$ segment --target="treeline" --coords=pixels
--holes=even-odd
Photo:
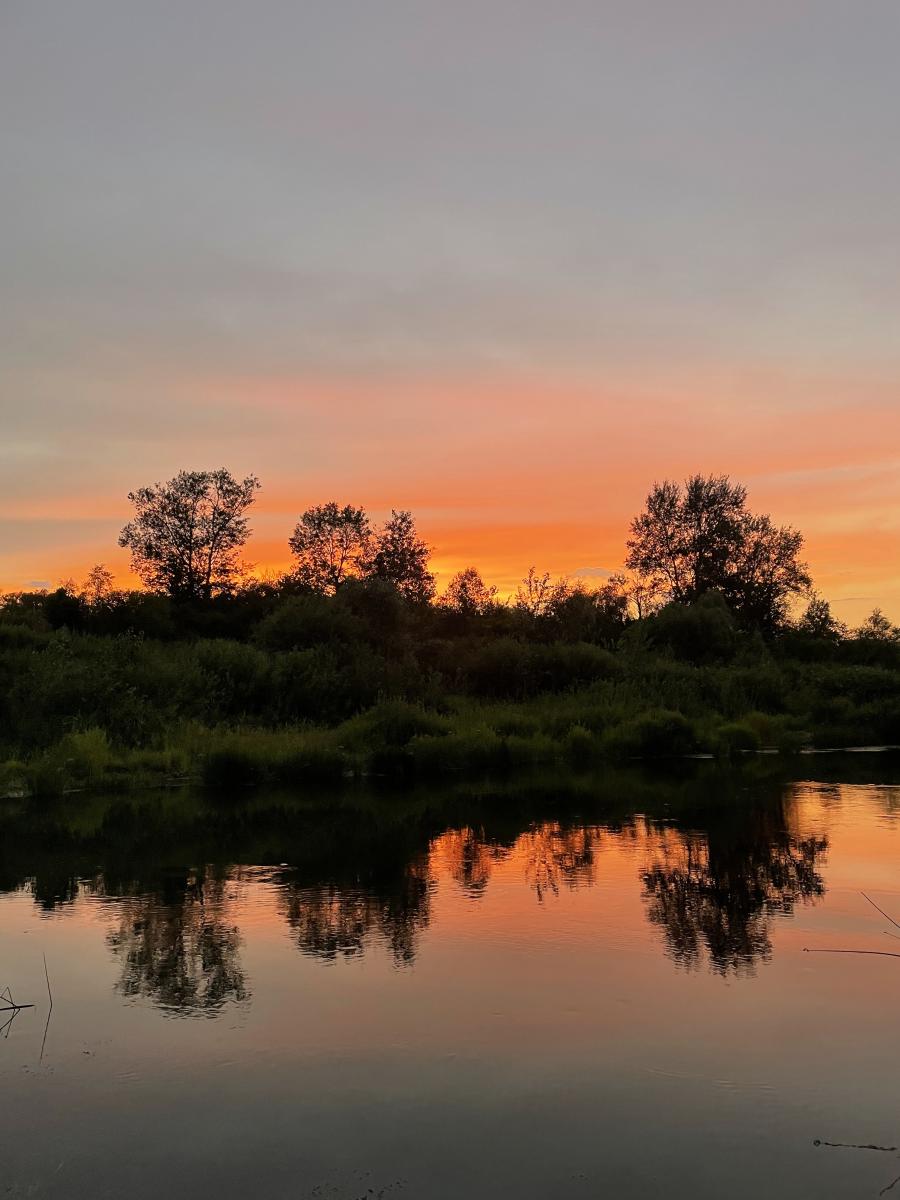
[[[461,571],[438,596],[426,546],[410,513],[398,510],[378,528],[359,507],[324,504],[302,513],[290,538],[295,567],[277,581],[254,580],[240,564],[257,481],[210,472],[188,474],[133,494],[135,518],[121,531],[146,590],[120,591],[106,568],[96,567],[83,584],[6,596],[0,606],[0,760],[8,763],[0,789],[57,790],[95,779],[202,774],[212,784],[254,779],[292,781],[318,772],[439,770],[547,761],[560,754],[583,760],[709,751],[730,755],[757,748],[900,742],[900,631],[877,611],[857,630],[846,630],[811,590],[800,534],[747,511],[745,490],[721,477],[658,485],[631,527],[624,572],[593,588],[530,571],[512,599],[502,602],[474,568]],[[806,596],[803,614],[792,618],[791,606]]]
[[[381,527],[374,526],[364,508],[328,502],[305,510],[287,540],[294,566],[277,580],[258,580],[240,556],[250,536],[248,513],[261,485],[254,475],[240,480],[223,470],[188,472],[128,494],[135,514],[120,533],[119,545],[130,550],[133,569],[145,586],[141,591],[116,589],[112,573],[99,563],[80,586],[71,580],[54,589],[7,594],[0,603],[0,620],[42,628],[118,636],[128,634],[166,639],[199,636],[251,639],[286,601],[312,623],[301,642],[339,637],[312,598],[342,599],[335,612],[364,608],[376,623],[379,607],[387,624],[396,624],[399,604],[409,610],[406,618],[431,630],[594,643],[612,649],[628,626],[654,618],[646,632],[658,641],[662,627],[702,625],[703,620],[676,613],[656,621],[667,607],[690,608],[702,601],[708,616],[720,601],[737,629],[772,637],[791,635],[833,645],[849,640],[890,644],[900,641],[900,632],[877,608],[860,628],[852,632],[834,617],[827,602],[813,592],[800,532],[748,510],[746,489],[723,476],[692,476],[683,486],[667,481],[652,488],[643,511],[631,523],[624,569],[595,588],[531,568],[512,598],[501,601],[474,566],[458,572],[438,596],[427,543],[420,537],[412,513],[396,509]],[[791,618],[791,606],[804,597],[808,603],[802,617]],[[709,654],[721,652],[714,630]]]

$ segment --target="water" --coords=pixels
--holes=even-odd
[[[802,763],[818,781],[724,774],[704,763],[685,778],[533,779],[449,792],[353,793],[336,805],[261,796],[248,805],[163,795],[121,802],[72,798],[55,813],[9,809],[0,820],[0,985],[37,1007],[17,1014],[0,1041],[0,1195],[33,1197],[449,1198],[542,1197],[875,1197],[900,1174],[900,1152],[816,1146],[816,1141],[900,1147],[900,958],[803,953],[806,947],[900,951],[899,932],[859,892],[900,920],[900,762],[859,758]],[[47,955],[54,1006],[49,1014],[43,955]]]

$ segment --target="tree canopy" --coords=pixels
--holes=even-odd
[[[654,486],[647,498],[645,510],[632,523],[626,565],[662,599],[690,605],[707,592],[719,591],[743,624],[771,631],[785,618],[789,597],[808,591],[811,581],[807,567],[800,559],[804,537],[793,528],[776,526],[770,517],[749,512],[746,489],[723,476],[694,476],[681,485],[668,480]]]
[[[362,573],[372,534],[370,522],[364,510],[350,505],[340,506],[334,501],[308,508],[301,516],[289,540],[289,546],[296,559],[296,576],[299,582],[316,591],[332,594],[346,578],[356,576]]]
[[[431,549],[418,535],[412,514],[406,510],[392,510],[391,517],[373,537],[363,567],[363,573],[368,577],[385,580],[393,584],[401,595],[414,603],[426,603],[433,599],[435,592],[435,577],[427,568]]]
[[[490,611],[496,602],[497,587],[486,585],[479,571],[474,567],[468,567],[456,573],[450,581],[441,600],[442,606],[465,615],[483,615]]]
[[[148,588],[166,593],[177,600],[207,600],[215,593],[232,590],[241,574],[240,550],[250,535],[247,510],[252,504],[260,481],[252,475],[238,482],[226,469],[207,471],[183,471],[165,484],[157,483],[128,494],[136,515],[120,532],[119,545],[131,550],[132,568]]]

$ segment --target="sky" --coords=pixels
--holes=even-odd
[[[56,584],[103,560],[126,582],[129,562],[115,538],[129,516],[128,491],[185,470],[223,467],[262,478],[248,556],[262,572],[288,565],[287,539],[301,510],[330,499],[366,506],[375,517],[408,507],[432,546],[440,584],[470,563],[506,592],[530,567],[593,580],[621,567],[628,526],[655,480],[724,472],[748,485],[751,506],[801,529],[817,587],[850,622],[879,605],[900,621],[900,9],[895,0],[556,0],[414,0],[0,0],[0,589]]]

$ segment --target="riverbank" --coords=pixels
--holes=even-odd
[[[814,722],[810,714],[748,711],[733,719],[713,710],[689,713],[670,708],[613,709],[603,688],[594,687],[518,703],[492,704],[449,696],[440,710],[402,701],[385,701],[333,727],[310,725],[268,728],[241,723],[208,726],[191,719],[176,725],[150,745],[130,746],[114,742],[102,727],[75,730],[25,759],[7,759],[0,767],[0,796],[51,797],[77,791],[132,790],[197,784],[215,793],[238,793],[265,786],[303,788],[350,778],[430,779],[458,775],[502,774],[532,767],[603,768],[636,762],[675,761],[705,755],[728,763],[767,754],[788,757],[835,748],[835,733],[852,732],[847,746],[873,746],[886,733],[886,721],[861,719],[847,731]]]
[[[0,795],[53,796],[80,789],[125,789],[196,782],[221,793],[271,785],[297,788],[348,777],[432,778],[565,764],[581,767],[704,754],[727,760],[764,751],[790,756],[808,749],[900,743],[900,644],[858,636],[836,642],[788,630],[770,641],[739,629],[721,606],[671,607],[659,616],[631,623],[611,644],[549,636],[556,628],[534,621],[516,626],[504,609],[501,627],[453,625],[445,614],[398,609],[395,621],[351,622],[336,601],[286,602],[249,634],[250,640],[73,633],[0,620]]]

